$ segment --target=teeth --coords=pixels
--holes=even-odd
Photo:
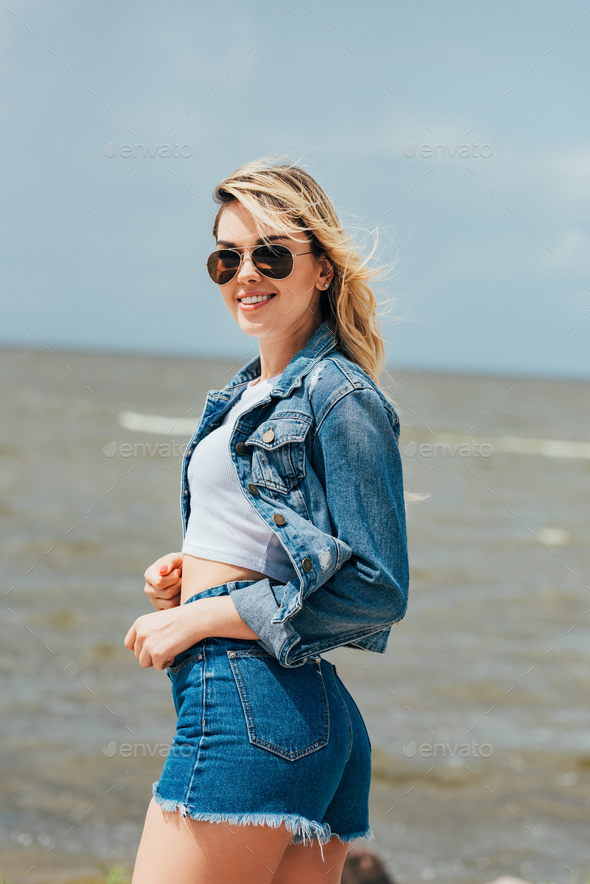
[[[246,304],[252,304],[261,302],[270,299],[273,295],[256,295],[258,296],[244,297],[240,299],[241,303]]]

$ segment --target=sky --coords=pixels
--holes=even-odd
[[[75,350],[243,358],[251,346],[228,313],[204,266],[212,248],[213,188],[222,178],[259,156],[282,155],[301,163],[323,186],[361,248],[369,251],[377,231],[377,264],[395,265],[377,297],[389,299],[389,317],[383,324],[390,364],[414,369],[590,378],[590,117],[588,113],[590,11],[586,2],[413,3],[331,0],[199,4],[184,2],[8,2],[0,12],[1,279],[3,300],[0,345]]]

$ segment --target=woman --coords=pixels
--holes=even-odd
[[[181,499],[184,534],[182,553],[166,555],[146,570],[146,590],[158,611],[137,618],[124,640],[143,666],[167,670],[178,717],[177,732],[148,811],[132,884],[184,884],[234,882],[242,884],[339,882],[350,840],[372,836],[368,818],[371,745],[360,712],[323,652],[341,645],[384,653],[391,626],[404,616],[407,604],[408,568],[398,415],[376,385],[385,352],[369,281],[372,274],[350,243],[327,196],[311,176],[298,166],[262,160],[244,166],[216,187],[215,199],[221,206],[214,223],[215,248],[206,265],[233,318],[246,334],[258,340],[260,352],[222,390],[209,392],[200,422],[184,456]]]

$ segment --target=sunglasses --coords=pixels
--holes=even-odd
[[[260,245],[250,251],[250,257],[253,264],[260,274],[270,279],[281,280],[288,278],[293,271],[295,258],[303,255],[312,254],[312,251],[296,254],[292,253],[288,247],[276,244],[278,245]],[[209,275],[213,282],[220,286],[226,285],[233,280],[241,268],[246,251],[242,253],[234,249],[222,249],[212,252],[207,261],[207,268]]]

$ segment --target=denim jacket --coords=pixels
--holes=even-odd
[[[309,657],[342,645],[384,653],[392,625],[406,613],[409,579],[402,468],[399,447],[399,415],[366,372],[340,352],[329,321],[324,321],[301,351],[294,356],[269,394],[239,416],[228,444],[243,494],[286,549],[298,577],[284,585],[266,578],[230,592],[239,615],[259,637],[259,644],[287,668],[304,664]],[[210,391],[196,431],[186,450],[182,467],[181,509],[185,535],[191,504],[186,471],[194,448],[218,424],[249,382],[260,375],[259,355],[243,367],[221,391]]]

